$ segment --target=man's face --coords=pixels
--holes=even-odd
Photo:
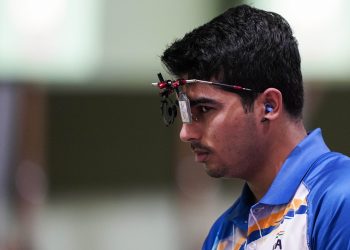
[[[205,84],[198,83],[189,85],[184,90],[191,102],[191,110],[193,117],[193,122],[190,124],[183,124],[180,134],[181,140],[190,143],[195,156],[195,161],[205,163],[207,173],[211,176],[216,177],[234,177],[246,179],[253,174],[252,171],[256,171],[259,164],[258,157],[260,153],[259,139],[257,130],[258,120],[254,111],[250,112],[245,112],[241,102],[240,97],[236,94]]]

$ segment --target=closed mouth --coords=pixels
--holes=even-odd
[[[209,151],[201,149],[194,149],[193,151],[195,155],[195,161],[198,162],[206,162],[208,158],[209,154]]]
[[[198,162],[204,162],[208,160],[208,157],[211,151],[204,146],[197,142],[191,144],[191,148],[193,152],[195,155],[195,161]]]

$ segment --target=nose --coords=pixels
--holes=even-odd
[[[181,130],[179,135],[181,140],[184,142],[198,141],[200,138],[200,132],[198,126],[194,126],[196,125],[193,123],[189,124],[187,123],[183,123],[182,126]]]

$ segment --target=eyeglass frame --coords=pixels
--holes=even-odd
[[[187,84],[196,83],[202,83],[217,86],[223,87],[237,91],[244,91],[254,93],[259,93],[259,91],[244,87],[240,85],[223,83],[203,80],[195,79],[190,79],[164,80],[161,73],[158,73],[158,77],[160,81],[152,84],[154,86],[160,88],[160,96],[162,97],[161,104],[161,112],[165,125],[167,126],[171,125],[174,121],[177,115],[177,110],[176,106],[179,106],[182,122],[190,124],[192,121],[193,115],[192,117],[190,102],[186,94],[182,91],[182,87]],[[174,103],[169,97],[174,91],[176,95],[177,102]],[[164,112],[168,112],[167,114]],[[166,116],[169,115],[169,117]]]

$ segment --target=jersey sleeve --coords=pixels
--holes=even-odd
[[[331,163],[332,164],[319,173],[325,177],[320,179],[312,189],[317,191],[310,193],[309,203],[309,219],[308,223],[309,247],[313,250],[322,250],[335,249],[350,250],[350,162],[347,157],[346,161],[341,159]]]

